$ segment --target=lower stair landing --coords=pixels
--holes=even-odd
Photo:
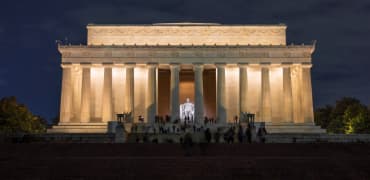
[[[107,123],[59,123],[59,124],[54,126],[50,129],[47,130],[47,133],[107,133]]]

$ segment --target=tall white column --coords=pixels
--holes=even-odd
[[[283,64],[282,66],[283,70],[283,106],[282,104],[283,110],[283,122],[287,122],[292,123],[293,121],[293,109],[292,102],[293,104],[292,89],[291,70],[291,65],[287,64]]]
[[[134,105],[134,69],[135,65],[133,64],[125,64],[126,72],[126,81],[125,105],[125,111],[127,112],[131,112],[132,116],[133,115]],[[132,118],[134,117],[129,117]]]
[[[240,87],[239,85],[240,91],[239,89],[240,97],[240,114],[243,112],[248,112],[247,102],[248,102],[247,96],[248,92],[248,76],[247,69],[248,65],[246,64],[239,64],[239,75]]]
[[[303,109],[302,109],[304,121],[304,123],[314,123],[313,105],[312,94],[311,74],[310,72],[311,70],[312,65],[310,64],[302,64],[302,96],[303,94],[302,101],[303,99],[302,105]]]
[[[91,88],[91,65],[81,65],[83,69],[82,72],[82,92],[81,107],[81,111],[80,118],[81,122],[86,123],[90,121],[90,110]]]
[[[157,104],[156,99],[157,101],[156,94],[156,81],[157,77],[156,76],[157,64],[148,64],[148,78],[147,97],[147,113],[148,123],[154,123],[157,110]]]
[[[270,65],[260,65],[262,66],[261,71],[261,81],[262,79],[261,86],[261,91],[262,89],[261,96],[261,120],[265,122],[271,122],[272,108],[271,102],[270,87],[269,68]]]
[[[225,64],[216,64],[217,70],[217,93],[216,91],[217,97],[217,123],[226,123],[227,121],[226,116],[227,118],[226,109],[226,103],[225,84]]]
[[[113,120],[113,111],[112,92],[112,65],[104,65],[104,76],[103,97],[102,116],[102,120],[103,122],[107,122]]]
[[[72,114],[71,115],[72,105],[72,74],[71,65],[62,65],[63,72],[62,81],[62,91],[61,95],[60,114],[60,122],[64,123],[65,122],[70,122]]]
[[[203,71],[204,69],[203,64],[194,64],[193,68],[194,70],[194,78],[195,84],[194,82],[195,101],[195,122],[199,123],[203,123],[204,115],[204,108],[203,83]]]
[[[82,70],[80,66],[80,64],[73,64],[72,67],[72,90],[72,110],[71,122],[74,122],[79,123],[80,121],[81,106],[82,80]]]
[[[303,103],[302,94],[302,69],[300,64],[293,64],[291,68],[292,87],[293,103],[293,119],[294,123],[304,123],[302,108],[302,101]]]
[[[170,103],[171,121],[173,121],[179,119],[179,110],[180,106],[179,101],[179,77],[180,65],[178,64],[171,64],[170,67],[171,73],[171,77],[170,88],[171,86],[170,93]]]

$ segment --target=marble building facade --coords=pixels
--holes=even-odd
[[[266,122],[268,126],[275,127],[300,127],[305,128],[310,132],[314,126],[313,104],[311,80],[312,54],[315,49],[314,44],[308,45],[286,45],[286,26],[282,24],[272,25],[224,25],[212,23],[164,23],[148,25],[99,25],[91,24],[87,26],[88,36],[87,45],[59,45],[58,49],[62,57],[61,66],[63,70],[60,110],[60,123],[49,132],[103,132],[108,121],[116,120],[116,114],[131,112],[133,123],[137,122],[137,116],[144,116],[144,123],[153,123],[156,115],[170,114],[172,121],[179,118],[179,105],[183,103],[182,94],[190,92],[194,105],[195,123],[203,124],[204,116],[214,117],[219,125],[233,122],[233,117],[244,112],[256,114],[256,122]],[[181,86],[181,72],[187,72],[192,78],[187,92]],[[167,76],[162,76],[160,72],[166,72]]]

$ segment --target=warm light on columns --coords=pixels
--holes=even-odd
[[[91,120],[94,121],[101,121],[102,119],[102,108],[103,90],[104,72],[104,68],[101,66],[96,65],[91,68],[91,115]]]
[[[257,121],[260,120],[260,111],[261,87],[261,69],[259,66],[255,65],[251,65],[247,68],[248,78],[247,76],[248,85],[246,86],[251,87],[248,89],[247,100],[248,98],[247,105],[249,113],[252,113],[256,115],[256,119]]]
[[[143,116],[145,121],[147,121],[147,114],[145,106],[146,106],[146,100],[145,100],[147,89],[147,74],[148,74],[147,70],[146,65],[137,65],[134,70],[134,117],[133,117],[135,122],[137,122],[138,118],[138,116]]]
[[[239,116],[240,112],[239,107],[240,109],[239,102],[239,69],[240,68],[235,65],[227,65],[225,69],[225,80],[226,78],[225,85],[226,103],[227,121],[232,123],[235,116]]]
[[[114,114],[124,113],[125,112],[124,108],[125,104],[125,100],[128,98],[125,98],[125,94],[126,74],[126,70],[125,70],[123,65],[115,65],[112,70],[113,92],[112,99],[113,97],[114,111],[113,109]]]
[[[274,66],[273,65],[270,69],[270,91],[272,110],[272,122],[279,122],[282,120],[283,106],[282,107],[283,101],[283,74],[282,67]]]
[[[71,117],[72,103],[72,85],[73,87],[72,80],[72,74],[71,65],[62,65],[63,70],[62,85],[61,99],[60,110],[60,122],[70,122]]]
[[[293,115],[294,123],[303,123],[302,102],[303,101],[302,96],[302,69],[300,64],[294,64],[291,69],[292,88],[293,104]]]
[[[80,122],[81,103],[81,98],[82,80],[82,69],[80,65],[78,64],[73,64],[72,67],[72,81],[73,85],[72,98],[72,117],[71,121],[74,122]]]

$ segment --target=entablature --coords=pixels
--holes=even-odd
[[[173,62],[180,63],[210,63],[225,62],[236,63],[245,62],[249,63],[272,62],[276,62],[280,63],[287,62],[311,62],[311,56],[314,50],[314,45],[292,45],[290,46],[59,46],[59,50],[62,55],[62,62],[70,62],[74,63],[85,62],[131,62],[146,63],[150,62],[161,63],[169,63]]]

